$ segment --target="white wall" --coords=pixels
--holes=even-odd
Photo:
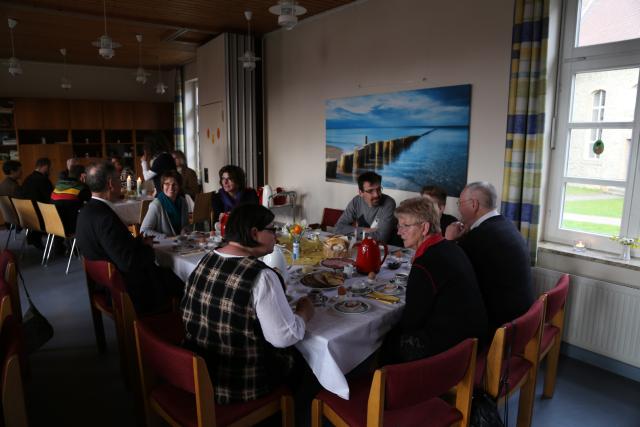
[[[63,65],[59,63],[48,63],[21,61],[23,71],[22,75],[12,77],[5,69],[0,69],[0,97],[54,98],[147,101],[167,102],[173,100],[174,93],[175,71],[162,71],[163,82],[169,86],[164,95],[155,94],[155,86],[158,81],[157,70],[149,70],[152,74],[144,86],[135,81],[135,69],[78,65],[67,65],[67,75],[72,83],[72,88],[64,91],[60,86],[60,81],[63,75]]]
[[[302,193],[306,219],[312,222],[319,221],[323,207],[343,208],[358,191],[355,185],[325,182],[325,103],[326,99],[421,88],[465,84],[472,84],[470,147],[468,180],[490,180],[501,193],[506,125],[513,3],[507,0],[445,2],[434,0],[371,0],[357,3],[303,22],[292,31],[278,31],[268,34],[265,39],[265,82],[267,169],[267,182],[273,186],[282,186]],[[387,191],[398,202],[416,194],[400,191]],[[451,200],[449,210],[456,210]]]

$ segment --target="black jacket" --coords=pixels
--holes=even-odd
[[[464,250],[472,263],[485,304],[489,320],[490,332],[525,313],[534,302],[529,252],[528,248],[522,236],[512,223],[501,215],[490,218],[461,238],[459,242],[460,247]]]
[[[51,194],[54,188],[51,182],[47,176],[37,171],[35,171],[24,180],[21,193],[23,198],[50,204],[51,200]]]

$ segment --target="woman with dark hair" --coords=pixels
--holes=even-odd
[[[176,164],[174,159],[168,151],[168,143],[165,136],[159,133],[145,137],[143,149],[144,153],[141,159],[141,163],[144,180],[153,180],[156,192],[160,193],[162,189],[160,177],[166,172],[172,170],[176,170]]]
[[[235,207],[244,204],[259,204],[258,196],[254,189],[250,188],[246,188],[245,173],[240,167],[233,165],[227,165],[219,170],[220,185],[221,187],[217,193],[213,195],[212,202],[215,220],[220,220],[222,214],[229,212]]]
[[[447,350],[467,338],[477,337],[480,345],[486,343],[488,336],[488,320],[482,297],[475,276],[473,267],[462,249],[454,242],[445,239],[441,236],[439,221],[440,213],[435,203],[427,198],[419,197],[403,201],[395,211],[398,222],[398,235],[402,238],[405,247],[416,250],[409,275],[406,290],[406,304],[399,324],[388,334],[383,350],[386,363],[402,363],[431,356]]]
[[[161,178],[162,186],[162,191],[158,192],[156,197],[150,204],[147,212],[140,228],[141,233],[148,235],[157,235],[174,236],[180,233],[183,228],[188,224],[188,205],[184,196],[180,195],[180,190],[182,183],[181,175],[174,170],[163,173]]]
[[[291,346],[304,338],[306,323],[313,315],[313,305],[306,296],[298,301],[295,313],[290,308],[284,293],[284,285],[279,275],[257,258],[272,252],[276,240],[273,213],[261,205],[242,205],[233,210],[226,225],[225,245],[207,254],[188,279],[180,308],[186,331],[185,346],[204,357],[215,385],[215,400],[220,404],[255,400],[267,394],[284,381],[293,368],[294,355]]]

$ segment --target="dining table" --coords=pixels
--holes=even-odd
[[[123,222],[125,225],[138,224],[142,222],[140,216],[143,200],[152,200],[153,196],[142,196],[135,198],[127,198],[113,202],[113,209]]]
[[[307,322],[305,337],[295,345],[323,387],[327,390],[345,399],[349,399],[349,387],[345,375],[369,358],[381,346],[386,334],[400,319],[404,305],[404,288],[399,285],[396,301],[391,302],[374,299],[357,291],[364,289],[382,289],[392,283],[398,273],[408,274],[410,267],[411,251],[391,247],[390,251],[394,251],[393,262],[401,267],[391,270],[388,261],[384,263],[374,279],[356,272],[350,277],[345,277],[344,288],[349,290],[345,296],[339,296],[336,288],[317,290],[303,284],[306,275],[324,271],[333,272],[337,270],[322,266],[322,257],[310,253],[313,246],[322,236],[316,236],[306,242],[307,257],[303,250],[302,257],[287,269],[286,294],[293,309],[298,298],[311,294],[314,298],[315,312],[311,320]],[[207,252],[213,250],[217,243],[210,240],[188,245],[176,238],[162,239],[154,245],[157,261],[161,266],[169,268],[185,282]],[[345,301],[362,301],[361,307],[366,307],[365,312],[349,313],[338,310]]]

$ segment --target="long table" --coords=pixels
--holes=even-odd
[[[333,309],[333,303],[329,303],[324,307],[316,307],[315,315],[307,324],[305,337],[296,346],[324,388],[345,399],[349,399],[349,389],[345,375],[365,360],[379,348],[386,333],[399,321],[405,301],[397,304],[390,304],[362,297],[370,305],[370,310],[362,314],[344,314]],[[161,265],[171,269],[185,282],[205,254],[204,250],[196,252],[180,254],[172,249],[174,242],[166,239],[155,246],[157,262]],[[307,294],[309,289],[299,282],[300,275],[298,271],[301,267],[296,265],[291,269],[286,291],[294,300]],[[409,263],[405,263],[399,270],[391,271],[383,267],[376,279],[376,283],[382,283],[394,277],[395,273],[401,272],[408,273]],[[349,286],[360,281],[366,281],[367,277],[356,275],[345,282]],[[334,290],[323,292],[331,300],[338,293]]]

